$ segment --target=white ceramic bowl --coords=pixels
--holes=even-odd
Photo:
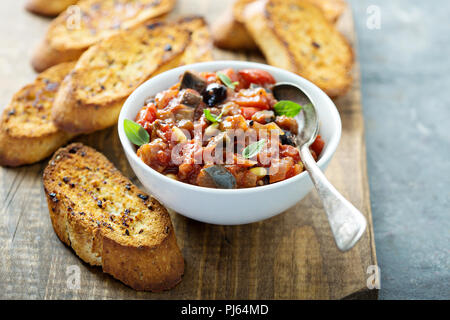
[[[289,82],[294,83],[303,89],[309,96],[316,108],[320,122],[320,134],[325,142],[325,146],[318,162],[319,167],[323,170],[327,167],[338,145],[341,134],[341,122],[338,111],[330,98],[315,85],[299,76],[284,70],[263,64],[239,61],[214,61],[184,66],[170,70],[154,77],[144,83],[134,91],[126,101],[121,111],[118,124],[119,136],[130,165],[145,188],[157,199],[167,207],[189,218],[208,223],[224,225],[231,225],[251,223],[272,217],[291,207],[303,198],[314,187],[306,171],[296,176],[280,182],[264,186],[244,189],[217,189],[201,187],[173,180],[147,166],[136,154],[134,147],[125,134],[123,125],[124,119],[134,120],[138,112],[143,107],[145,99],[168,88],[179,81],[179,76],[186,70],[201,71],[215,71],[227,68],[232,68],[236,70],[248,68],[258,68],[270,72],[278,82]]]

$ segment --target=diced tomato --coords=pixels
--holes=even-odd
[[[224,74],[230,78],[231,82],[239,82],[240,79],[238,75],[233,69],[229,68],[227,69],[225,69],[218,72],[220,72]]]
[[[155,97],[156,108],[157,107],[158,109],[162,109],[164,108],[168,105],[170,101],[178,95],[179,90],[177,89],[171,89],[160,92]]]
[[[248,84],[252,83],[262,85],[269,84],[273,84],[276,82],[272,75],[266,71],[258,69],[246,69],[238,71],[238,73]]]
[[[300,157],[299,150],[296,148],[292,146],[288,145],[280,145],[280,157],[284,158],[285,157],[291,157],[295,162],[299,162],[300,161]]]
[[[320,135],[318,135],[314,142],[311,144],[310,149],[311,149],[315,152],[316,156],[320,156],[321,153],[325,144],[326,143],[322,140]]]
[[[273,103],[272,99],[268,96],[266,92],[262,87],[258,89],[248,89],[239,91],[239,92],[234,100],[236,103],[242,107],[252,107],[267,110],[271,109]]]
[[[171,126],[166,124],[159,127],[157,131],[160,133],[162,138],[167,142],[172,141],[172,132],[173,134],[172,128]]]
[[[136,118],[136,122],[145,128],[146,127],[146,123],[153,123],[156,119],[156,108],[155,104],[152,103],[141,109]]]
[[[217,78],[216,73],[212,72],[200,72],[200,74],[199,75],[204,78],[207,82],[209,84],[215,82],[216,82]]]
[[[143,161],[145,163],[150,166],[154,169],[160,172],[164,171],[169,164],[171,154],[167,144],[165,144],[161,139],[156,139],[149,143],[143,145],[138,149],[137,154]]]
[[[291,167],[294,166],[294,162],[292,158],[288,157],[287,158],[277,159],[273,160],[269,169],[270,183],[281,181],[285,179]]]
[[[241,112],[245,119],[247,120],[251,120],[252,116],[257,112],[261,110],[259,108],[249,107],[241,107]]]
[[[311,154],[313,158],[317,163],[318,158],[315,152],[310,147],[310,149]]]
[[[269,104],[266,98],[261,96],[257,96],[249,97],[248,97],[243,96],[236,98],[235,102],[242,107],[252,107],[261,109],[265,110],[269,110],[270,108]]]
[[[248,169],[239,165],[229,165],[231,166],[227,166],[227,170],[235,177],[237,185],[238,185],[244,188],[252,187],[256,187],[257,179],[256,175],[252,174]]]
[[[228,69],[217,71],[227,76],[231,81],[233,83],[237,82],[237,84],[235,87],[235,91],[238,91],[245,88],[248,88],[249,83],[248,85],[247,83],[237,72],[232,69],[228,68]]]
[[[288,171],[286,175],[286,179],[287,179],[296,175],[302,172],[303,171],[303,167],[298,164],[294,164]]]

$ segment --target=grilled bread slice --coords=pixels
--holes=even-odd
[[[248,5],[245,11],[245,24],[247,28],[270,64],[296,73],[310,80],[332,97],[336,97],[345,93],[352,83],[351,70],[353,63],[353,51],[349,44],[346,40],[325,17],[322,11],[308,1],[290,0],[268,0],[264,1],[257,1]]]
[[[59,239],[74,250],[82,260],[94,266],[101,266],[103,271],[137,290],[158,291],[169,289],[179,283],[184,272],[184,261],[178,246],[170,217],[167,211],[160,203],[137,188],[125,177],[100,153],[79,143],[74,143],[57,151],[44,171],[43,179],[52,225]]]
[[[152,76],[158,73],[179,65],[184,51],[190,40],[190,33],[180,26],[159,22],[154,22],[147,25],[142,25],[129,30],[123,31],[94,45],[81,56],[74,69],[64,80],[56,97],[52,114],[52,119],[59,128],[65,131],[75,133],[87,133],[106,128],[115,124],[122,106],[127,97],[141,84]]]
[[[304,1],[307,1],[312,4],[319,8],[323,13],[326,19],[331,23],[335,23],[343,13],[347,7],[345,0],[294,0],[294,2],[300,3]],[[238,0],[233,7],[233,13],[236,20],[242,23],[246,22],[245,21],[245,16],[244,14],[246,6],[251,3],[259,0]]]
[[[183,65],[213,60],[213,54],[212,56],[213,47],[212,38],[207,24],[203,17],[197,16],[192,16],[190,17],[185,17],[178,20],[177,24],[191,33],[191,39],[189,44],[186,48],[180,61],[180,65]]]
[[[43,40],[38,46],[32,59],[32,64],[36,71],[40,72],[53,65],[63,62],[77,60],[85,50],[100,40],[117,33],[121,30],[131,28],[141,24],[151,19],[165,14],[172,10],[175,0],[136,0],[132,1],[122,0],[82,0],[77,3],[78,10],[71,12],[66,11],[62,13],[51,23]]]
[[[55,16],[59,14],[65,10],[70,6],[76,4],[79,0],[28,0],[26,7],[27,10],[34,13],[46,16]]]
[[[232,50],[253,50],[257,49],[257,46],[250,34],[248,32],[245,26],[244,10],[247,5],[255,1],[256,0],[236,0],[233,5],[231,11],[226,12],[213,26],[214,44],[220,48]],[[325,16],[331,23],[335,23],[344,11],[346,7],[346,2],[343,0],[307,0],[310,2],[320,8],[323,12]]]
[[[219,18],[212,26],[212,32],[214,40],[214,44],[218,47],[223,49],[232,50],[256,50],[257,46],[255,42],[251,36],[246,29],[245,25],[237,20],[234,16],[232,8],[231,8],[225,12]]]
[[[51,155],[54,151],[73,137],[73,135],[60,130],[55,126],[51,120],[51,111],[53,102],[61,82],[64,78],[74,67],[75,63],[63,63],[47,70],[38,76],[33,83],[27,85],[14,95],[9,105],[4,109],[2,117],[0,121],[0,165],[9,166],[17,166],[34,163],[43,159]]]
[[[323,12],[325,17],[328,20],[332,23],[335,23],[343,13],[347,7],[347,4],[345,0],[307,0],[309,1],[313,4],[320,8]]]

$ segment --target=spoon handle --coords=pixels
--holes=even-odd
[[[357,209],[339,193],[327,179],[316,163],[311,154],[308,146],[305,144],[300,149],[301,158],[314,184],[323,203],[328,219],[337,247],[342,251],[346,251],[352,248],[362,235],[366,227],[366,220],[359,210]]]

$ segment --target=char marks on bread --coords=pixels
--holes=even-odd
[[[176,241],[174,229],[168,212],[161,204],[134,185],[125,177],[102,154],[91,148],[78,143],[57,150],[43,174],[44,188],[53,227],[60,240],[72,248],[83,261],[95,266],[101,266],[103,271],[137,290],[160,291],[172,288],[181,281],[184,270],[184,261]]]

